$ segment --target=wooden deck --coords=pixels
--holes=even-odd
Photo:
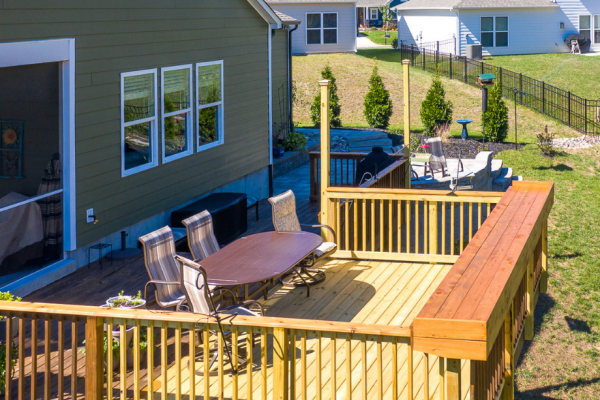
[[[278,285],[270,293],[268,301],[261,300],[269,317],[299,318],[326,321],[337,321],[379,325],[409,326],[450,269],[452,265],[342,260],[330,260],[317,266],[326,272],[326,281],[312,287],[310,297],[306,297],[306,288],[285,288]],[[295,335],[296,360],[293,375],[295,379],[295,395],[291,398],[316,399],[317,364],[316,355],[322,352],[326,355],[320,361],[321,372],[319,376],[323,399],[331,399],[332,353],[332,338],[305,337],[299,332]],[[362,397],[364,389],[361,356],[365,350],[368,361],[367,382],[374,382],[373,376],[377,375],[376,357],[376,345],[370,343],[362,349],[360,340],[351,340],[352,398],[376,398],[378,388],[374,385],[368,385],[366,397]],[[252,398],[263,398],[262,374],[267,373],[267,388],[272,388],[272,357],[268,354],[266,369],[263,370],[260,345],[253,350],[253,373]],[[345,400],[347,391],[346,379],[347,357],[346,339],[337,336],[335,354],[337,397]],[[187,364],[188,357],[184,357],[180,366],[174,365],[168,370],[167,391],[169,399],[176,398],[177,373],[181,374],[181,398],[188,398],[191,382]],[[383,374],[390,377],[383,391],[384,398],[392,399],[390,364],[392,343],[383,343],[381,350],[383,356]],[[408,350],[406,344],[398,345],[399,358],[397,376],[406,376]],[[415,382],[422,382],[425,357],[420,352],[414,359]],[[248,372],[245,367],[238,376],[240,392],[246,394],[245,398],[251,398],[247,391]],[[232,398],[232,374],[226,374],[223,382],[224,398]],[[203,377],[195,377],[195,396],[203,398],[205,381]],[[400,378],[398,384],[399,399],[407,398],[407,380]],[[153,384],[154,398],[158,400],[162,395],[162,378],[157,378]],[[210,394],[218,393],[219,380],[216,376],[210,378]],[[430,379],[429,395],[437,393],[439,380]],[[437,371],[437,357],[428,357],[429,371]],[[415,387],[416,399],[423,397],[422,384]],[[300,356],[303,351],[308,355],[304,361]],[[272,398],[272,393],[267,391],[267,398]],[[143,388],[145,398],[149,389]],[[199,361],[196,368],[201,369]],[[316,351],[318,345],[322,350]]]

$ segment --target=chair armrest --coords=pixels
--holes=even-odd
[[[324,228],[329,230],[333,236],[333,242],[336,242],[336,235],[334,229],[327,225],[318,224],[314,225],[300,224],[301,227],[320,228]]]
[[[180,286],[181,284],[180,282],[172,281],[171,281],[150,280],[145,286],[145,291],[144,295],[147,302],[148,301],[149,295],[149,291],[151,286],[155,286],[154,287],[156,291],[157,285],[175,285]]]
[[[255,300],[247,300],[242,302],[226,308],[218,310],[220,311],[219,312],[232,310],[245,306],[249,306],[246,308],[250,309],[249,305],[250,306],[258,306],[261,316],[265,316],[263,305],[259,302]]]

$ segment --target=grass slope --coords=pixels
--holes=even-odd
[[[541,296],[535,317],[536,336],[532,342],[527,342],[516,375],[517,399],[598,399],[600,395],[600,335],[600,260],[597,256],[600,252],[600,196],[600,146],[559,154],[553,159],[541,156],[537,146],[530,145],[521,150],[501,152],[497,157],[513,168],[514,173],[522,175],[526,180],[555,182],[555,202],[549,220],[549,282],[548,293]]]
[[[330,54],[293,57],[293,78],[296,84],[298,101],[294,104],[294,117],[296,122],[302,125],[312,125],[310,118],[310,106],[318,91],[318,83],[320,79],[320,72],[326,65],[330,65],[336,77],[342,110],[342,122],[344,126],[367,126],[363,113],[364,97],[368,90],[368,80],[374,65],[377,64],[385,85],[390,92],[394,110],[391,120],[390,130],[401,132],[403,123],[403,77],[400,52],[386,49],[361,50],[356,54]],[[454,103],[454,119],[469,118],[475,121],[469,125],[469,131],[472,137],[481,136],[481,94],[480,90],[455,80],[442,78],[448,98]],[[535,134],[542,131],[545,125],[559,137],[569,137],[580,136],[577,132],[554,120],[523,107],[518,107],[519,142],[534,143]],[[419,119],[420,106],[431,83],[432,74],[416,69],[411,69],[411,130],[418,132],[422,130],[422,125]],[[509,111],[510,132],[508,140],[514,141],[514,103],[506,100]],[[452,127],[452,134],[460,136],[461,126],[455,123]]]
[[[485,57],[485,62],[494,65],[540,80],[564,90],[569,91],[578,96],[590,99],[598,99],[600,95],[600,88],[597,84],[600,70],[600,57],[589,57],[576,55],[552,53],[548,54],[524,55],[489,57]]]
[[[390,36],[387,40],[387,44],[384,36],[385,32],[383,31],[375,30],[377,31],[366,31],[361,33],[366,36],[373,42],[377,44],[384,45],[384,44],[391,45],[393,39],[398,37],[398,33],[396,32],[388,32]]]

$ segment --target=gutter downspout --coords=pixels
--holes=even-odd
[[[288,105],[289,111],[288,113],[289,117],[288,125],[291,131],[295,131],[295,128],[293,124],[293,115],[292,92],[292,86],[293,82],[292,75],[292,33],[299,28],[299,25],[294,25],[294,28],[288,30]]]
[[[456,42],[454,51],[456,56],[461,56],[461,51],[462,47],[461,46],[462,40],[461,35],[459,10],[450,7],[450,11],[456,14],[457,21],[456,26]]]
[[[268,130],[269,138],[268,142],[269,160],[269,197],[273,197],[273,149],[272,151],[273,143],[273,127],[272,104],[272,39],[273,31],[269,25],[268,27],[268,108],[269,106],[268,115],[268,121],[269,125]]]

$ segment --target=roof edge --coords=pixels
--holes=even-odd
[[[276,29],[281,29],[283,25],[282,22],[271,8],[266,2],[265,0],[247,0],[250,4],[263,18],[270,26],[271,28]]]

